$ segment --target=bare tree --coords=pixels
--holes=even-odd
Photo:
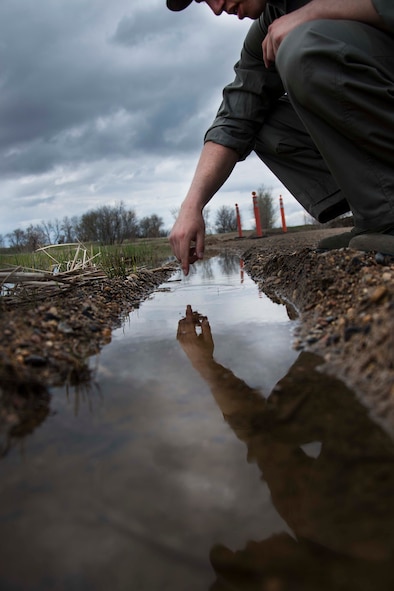
[[[65,216],[62,220],[60,230],[61,228],[61,233],[59,237],[59,243],[71,243],[76,241],[77,237],[77,231],[79,220],[77,216],[73,216],[72,218]]]
[[[163,219],[155,214],[152,214],[141,219],[139,223],[139,236],[141,237],[150,238],[164,236],[165,232],[162,230],[164,223]]]
[[[134,210],[128,210],[123,212],[122,219],[122,226],[120,238],[120,241],[129,240],[136,238],[138,234],[139,225],[136,214]]]
[[[126,210],[123,201],[115,206],[103,206],[97,209],[89,211],[81,216],[80,220],[75,229],[77,237],[80,241],[93,241],[102,244],[110,244],[121,243],[126,239],[134,238],[137,234],[138,228],[138,224],[135,212],[132,210]]]
[[[42,231],[45,236],[45,240],[46,244],[50,244],[54,243],[53,236],[52,238],[53,231],[53,227],[54,223],[51,221],[46,221],[42,220],[40,226]]]
[[[84,242],[97,242],[99,234],[98,231],[98,218],[96,209],[91,211],[89,211],[82,215],[75,229],[76,235],[77,240]]]
[[[222,205],[216,213],[215,224],[214,226],[217,233],[225,233],[235,231],[237,228],[236,212],[235,209],[229,206]]]
[[[21,252],[26,249],[26,241],[27,243],[25,231],[19,228],[17,228],[11,232],[6,235],[11,248],[17,251],[17,252]]]
[[[258,188],[257,194],[257,202],[260,213],[261,224],[264,229],[268,229],[273,228],[275,223],[276,217],[276,213],[274,205],[274,199],[272,195],[272,189],[266,187],[263,185]]]
[[[25,232],[26,240],[26,247],[28,251],[34,251],[39,248],[45,245],[47,241],[46,239],[46,235],[40,224],[36,225],[31,225],[27,228]]]
[[[7,234],[7,238],[11,248],[19,252],[31,252],[44,245],[46,241],[45,233],[43,231],[40,225],[30,225],[26,230],[18,229],[13,230],[11,233]]]

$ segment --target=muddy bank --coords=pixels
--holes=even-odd
[[[23,298],[20,304],[4,305],[0,309],[0,397],[15,391],[28,393],[39,387],[57,386],[65,384],[76,385],[90,382],[90,372],[88,365],[89,357],[98,353],[102,347],[110,342],[112,330],[121,326],[129,313],[133,310],[175,271],[172,264],[154,270],[142,269],[130,275],[125,279],[117,278],[111,279],[103,277],[89,281],[75,279],[65,290],[59,293],[54,292],[43,301],[39,288],[36,299],[33,294],[27,299]]]
[[[227,241],[227,246],[243,253],[246,270],[264,292],[273,300],[286,304],[290,317],[299,319],[294,341],[295,348],[320,354],[325,360],[323,370],[339,377],[358,394],[374,416],[394,432],[394,261],[386,259],[377,263],[375,255],[347,249],[322,253],[316,252],[315,248],[319,238],[339,230],[318,230],[306,232],[271,236],[254,240]],[[224,242],[212,244],[209,248],[223,248]]]

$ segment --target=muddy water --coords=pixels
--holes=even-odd
[[[130,317],[125,326],[114,334],[113,341],[92,364],[96,382],[82,390],[53,390],[46,419],[32,433],[12,447],[0,463],[1,590],[104,590],[135,591],[308,590],[385,591],[394,588],[392,563],[394,544],[394,447],[392,441],[376,426],[342,383],[319,372],[320,359],[306,353],[299,355],[291,349],[292,326],[285,309],[267,300],[243,272],[237,259],[223,257],[205,262],[187,279],[176,276]]]

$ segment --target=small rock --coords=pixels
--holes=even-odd
[[[70,334],[74,332],[72,327],[65,322],[61,321],[58,325],[57,327],[58,331],[64,334]]]
[[[369,299],[372,303],[376,303],[380,301],[387,293],[387,289],[386,287],[381,285],[376,288],[371,295]]]

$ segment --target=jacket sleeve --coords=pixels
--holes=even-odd
[[[215,119],[205,136],[204,142],[211,141],[234,149],[239,155],[239,160],[244,160],[254,148],[255,138],[260,129],[271,106],[275,102],[284,94],[284,89],[280,78],[274,66],[267,69],[264,64],[262,52],[262,43],[270,23],[281,14],[269,4],[262,16],[252,24],[246,37],[241,54],[240,59],[234,67],[235,75],[234,81],[223,89],[223,100]]]
[[[393,0],[371,0],[377,12],[381,17],[386,25],[388,29],[391,33],[394,33],[394,4]]]

